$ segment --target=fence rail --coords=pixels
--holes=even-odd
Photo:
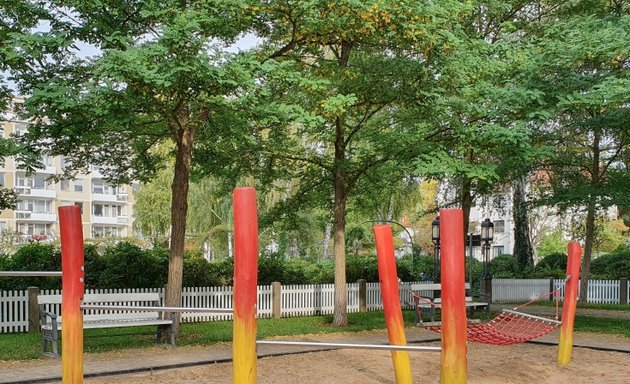
[[[281,316],[286,317],[330,314],[334,313],[334,284],[323,284],[319,285],[282,285],[280,298]],[[519,303],[529,301],[560,287],[560,298],[564,295],[564,280],[558,279],[492,279],[492,295],[494,303]],[[28,332],[29,328],[29,302],[28,291],[0,291],[0,333]],[[229,309],[233,308],[233,301],[232,287],[197,287],[182,289],[182,307]],[[623,297],[625,304],[629,304],[630,283],[626,280],[616,281],[606,280],[589,280],[588,303],[620,303]],[[273,291],[270,285],[258,286],[257,313],[259,318],[268,318],[273,316]],[[365,305],[367,311],[377,311],[383,308],[379,283],[366,283]],[[232,319],[232,313],[182,313],[182,322],[192,322],[226,320]],[[163,306],[164,288],[146,288],[144,289],[128,289],[86,290],[86,294],[138,293],[159,292]],[[358,312],[360,303],[359,283],[347,284],[348,304],[348,312]],[[400,283],[399,290],[400,298],[403,309],[411,309],[410,288],[412,282]],[[60,301],[56,304],[46,305],[45,311],[61,314]],[[39,295],[61,295],[60,290],[42,290]]]

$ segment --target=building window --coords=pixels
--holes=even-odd
[[[493,245],[492,250],[493,257],[496,257],[505,254],[504,246],[494,246]]]
[[[77,192],[83,192],[83,180],[79,179],[75,179],[77,180],[74,180],[74,191]]]
[[[21,187],[30,187],[30,188],[43,190],[47,189],[48,184],[46,180],[48,176],[40,175],[34,175],[27,177],[23,174],[16,174],[16,186]]]
[[[2,234],[6,232],[8,228],[8,225],[6,221],[0,221],[0,234]]]
[[[44,213],[48,214],[52,213],[52,201],[48,200],[19,200],[17,204],[17,210],[22,211],[26,211],[34,213]]]
[[[98,179],[94,179],[93,181],[92,179],[92,193],[97,194],[103,194],[105,185],[103,181]]]
[[[51,224],[31,223],[18,223],[18,231],[23,234],[30,235],[51,235]]]
[[[94,203],[93,206],[93,212],[92,210],[94,216],[105,217],[114,217],[123,216],[123,211],[122,206],[118,205],[106,204]]]
[[[74,205],[79,207],[80,209],[81,214],[83,214],[83,202],[75,202]]]
[[[65,179],[60,181],[60,190],[63,191],[69,191],[70,189],[70,181]]]
[[[20,136],[25,135],[28,129],[28,124],[26,123],[21,123],[18,122],[14,123],[14,133],[16,136]]]
[[[92,235],[94,238],[105,237],[120,237],[120,229],[119,227],[111,226],[93,226],[92,231]]]
[[[0,172],[0,186],[4,186],[5,184],[5,176],[4,172]]]
[[[494,223],[494,233],[504,233],[505,231],[505,221],[503,220],[496,220]]]

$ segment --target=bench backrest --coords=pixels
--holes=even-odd
[[[100,294],[85,294],[83,302],[85,304],[121,305],[136,306],[158,306],[160,302],[160,297],[158,292],[150,292],[148,293],[122,293]],[[129,310],[124,311],[120,310],[84,310],[83,321],[118,320],[135,320],[144,319],[148,320],[159,319],[161,315],[159,311],[152,312],[152,311],[133,312]],[[61,295],[38,295],[37,299],[40,306],[47,306],[61,304]],[[61,322],[61,316],[59,316],[57,321]]]
[[[421,296],[430,297],[435,297],[435,291],[442,291],[442,284],[438,283],[428,283],[424,284],[411,284],[411,291]],[[465,283],[464,288],[466,291],[466,295],[470,295],[470,283]],[[442,302],[442,298],[438,297],[434,299],[434,303],[438,304]],[[473,300],[472,296],[466,296],[466,302],[472,302]]]
[[[411,284],[411,291],[422,296],[434,297],[435,291],[441,291],[441,283],[426,283],[422,284]],[[470,284],[465,282],[465,289],[468,295],[470,289]]]

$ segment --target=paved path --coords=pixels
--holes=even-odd
[[[106,375],[114,373],[130,373],[142,371],[153,371],[165,369],[165,367],[174,368],[225,362],[231,362],[231,344],[223,343],[208,346],[180,347],[173,349],[156,347],[147,349],[119,351],[101,354],[86,354],[84,363],[85,377]],[[32,361],[3,362],[0,372],[0,383],[59,383],[61,374],[61,361],[57,359],[44,359]],[[380,331],[340,334],[313,335],[302,337],[299,340],[312,341],[330,341],[387,344],[387,335],[385,329]],[[630,339],[610,336],[576,333],[573,341],[576,346],[586,345],[597,348],[609,348],[630,352]],[[438,345],[439,335],[417,327],[406,329],[409,343],[427,343],[431,345]],[[322,348],[286,347],[261,346],[257,349],[260,357],[321,350]],[[543,342],[557,343],[557,330],[551,334],[538,339]],[[434,352],[419,352],[423,353],[436,353]]]

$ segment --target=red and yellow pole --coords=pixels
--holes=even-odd
[[[390,345],[407,345],[406,339],[398,286],[398,279],[394,253],[392,232],[390,225],[378,225],[373,227],[376,243],[378,270],[381,288],[384,312]],[[412,383],[412,379],[409,355],[408,351],[392,351],[392,360],[397,384]]]
[[[559,338],[558,352],[557,359],[557,365],[562,366],[566,365],[571,362],[573,346],[573,333],[578,291],[580,268],[580,262],[582,251],[581,246],[576,242],[570,242],[568,246],[567,275],[570,278],[566,281],[562,311],[562,323]]]
[[[441,261],[442,322],[441,374],[440,379],[441,384],[463,384],[467,382],[467,326],[465,300],[464,245],[463,213],[461,209],[441,209],[440,214]]]
[[[80,208],[76,206],[65,206],[58,209],[59,213],[62,265],[62,316],[63,321],[62,332],[62,384],[69,384],[83,383],[83,315],[80,307],[84,294],[84,260],[83,245],[82,224]]]
[[[234,227],[235,250],[234,258],[233,351],[233,384],[240,384],[256,383],[257,377],[257,364],[256,341],[257,328],[256,319],[257,291],[258,232],[256,194],[255,189],[250,187],[235,189],[233,195]]]

